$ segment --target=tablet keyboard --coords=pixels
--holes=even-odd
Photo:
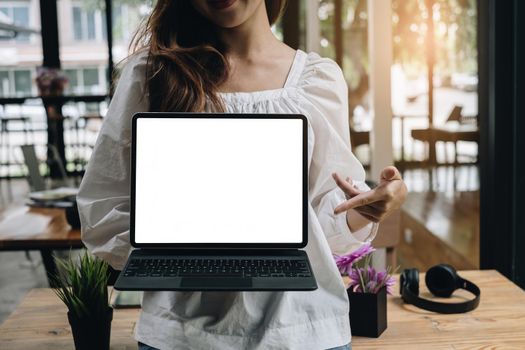
[[[230,259],[226,258],[216,259],[202,259],[175,258],[171,259],[131,259],[125,270],[124,277],[232,277],[250,278],[255,277],[311,277],[312,275],[307,262],[303,260],[291,259]]]

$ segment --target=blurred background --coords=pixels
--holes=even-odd
[[[483,59],[496,49],[484,24],[492,18],[488,6],[501,6],[500,14],[511,13],[513,8],[478,0],[290,0],[284,16],[273,28],[275,35],[294,48],[317,52],[336,61],[343,70],[349,89],[349,124],[353,150],[367,169],[369,180],[374,182],[385,165],[394,164],[401,170],[410,192],[405,207],[382,224],[374,244],[382,251],[375,264],[426,269],[437,263],[449,263],[460,269],[498,268],[515,280],[519,280],[511,261],[483,258],[495,245],[488,239],[480,243],[480,192],[484,169],[492,168],[503,134],[491,140],[489,94],[498,87],[481,81],[490,77],[490,62]],[[106,112],[122,61],[128,56],[130,42],[137,27],[151,12],[154,1],[119,0],[52,1],[34,0],[0,0],[0,202],[3,209],[23,204],[28,192],[35,189],[34,166],[47,184],[67,180],[71,186],[79,183]],[[34,248],[0,253],[0,320],[7,315],[6,305],[18,297],[12,292],[46,284],[45,257]],[[496,257],[515,251],[517,242],[493,251]],[[45,84],[50,78],[58,84],[50,88]],[[485,226],[488,230],[498,226],[494,220]],[[486,184],[495,184],[495,176],[486,178]],[[0,221],[0,239],[7,229]],[[19,286],[6,285],[14,279],[20,280]],[[497,193],[487,196],[487,203],[496,199]],[[502,28],[497,37],[505,37],[507,32]],[[490,154],[484,166],[479,160]],[[32,166],[28,154],[34,154]]]
[[[420,167],[422,161],[427,160],[429,151],[423,141],[411,134],[412,130],[461,124],[467,120],[475,124],[477,113],[477,13],[475,0],[392,0],[390,34],[388,38],[393,54],[391,92],[393,154],[399,165]],[[309,1],[289,1],[288,11],[275,28],[276,34],[294,47],[309,51],[317,51],[323,56],[332,58],[342,67],[349,86],[350,122],[357,143],[364,144],[359,133],[370,131],[372,124],[370,100],[369,13],[366,0],[327,0]],[[151,10],[151,1],[120,0],[111,1],[112,33],[112,68],[109,63],[106,2],[99,0],[76,1],[60,0],[57,4],[58,37],[61,69],[68,79],[63,95],[107,95],[109,91],[109,69],[113,70],[114,65],[127,57],[130,40],[139,23]],[[38,97],[38,89],[36,84],[37,68],[43,63],[42,36],[36,29],[35,33],[21,32],[13,38],[13,32],[3,31],[0,41],[0,97]],[[40,15],[39,0],[23,1],[0,0],[0,22],[29,29],[40,28]],[[457,149],[450,143],[437,148],[431,161],[436,164],[471,164],[477,161],[477,143],[460,141]],[[45,126],[45,113],[37,98],[22,105],[4,105],[3,115],[30,115],[32,124]],[[75,119],[89,112],[104,114],[107,103],[92,104],[81,101],[65,105],[64,115]],[[355,151],[364,164],[369,164],[371,156],[366,147],[356,147]],[[78,161],[86,161],[89,154],[74,154],[73,149],[66,147],[68,171],[73,165],[68,162],[76,156],[82,156]],[[3,167],[0,175],[20,175],[21,168]],[[468,187],[475,189],[475,179],[469,179]],[[68,146],[73,142],[73,136],[66,135]],[[417,183],[417,190],[424,190],[424,183]],[[42,144],[44,133],[35,135]],[[311,27],[318,27],[315,34]]]

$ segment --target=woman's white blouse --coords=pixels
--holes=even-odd
[[[305,249],[310,259],[319,288],[311,292],[146,292],[143,299],[142,310],[136,330],[136,339],[151,346],[163,349],[323,349],[344,345],[350,342],[349,307],[346,291],[333,259],[332,253],[344,253],[356,249],[370,230],[370,225],[355,233],[350,232],[344,214],[334,216],[333,209],[346,198],[330,176],[334,172],[353,178],[359,187],[364,187],[364,169],[351,152],[348,119],[347,87],[341,70],[332,60],[320,57],[317,53],[297,52],[284,88],[254,92],[221,93],[229,113],[303,113],[308,119],[309,201],[308,244]],[[148,96],[144,94],[145,54],[131,57],[124,68],[81,185],[77,200],[82,224],[82,239],[88,249],[111,264],[116,269],[122,269],[131,250],[129,239],[131,117],[134,113],[148,110]]]

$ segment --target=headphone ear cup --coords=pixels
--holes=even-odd
[[[413,268],[411,269],[406,269],[405,272],[405,284],[409,291],[416,296],[420,295],[419,294],[419,273],[418,269]]]
[[[440,297],[449,298],[453,293],[460,285],[460,280],[461,280],[456,271],[452,266],[445,264],[441,264],[434,266],[427,271],[425,278],[425,282],[430,292],[434,295]]]

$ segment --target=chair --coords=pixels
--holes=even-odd
[[[30,137],[34,139],[31,117],[21,115],[8,115],[6,112],[6,105],[2,103],[0,113],[0,166],[5,168],[5,172],[3,175],[7,181],[8,197],[10,201],[13,197],[13,191],[10,180],[12,176],[11,169],[12,165],[22,166],[21,162],[17,162],[17,158],[13,151],[11,132],[23,132],[24,138],[23,137],[24,143],[28,144]],[[12,124],[18,125],[22,124],[22,127],[12,128]],[[0,191],[0,195],[3,201],[3,191]]]
[[[477,125],[472,123],[467,123],[468,121],[475,120],[475,117],[464,117],[462,114],[462,106],[454,106],[447,119],[444,127],[431,127],[424,129],[414,129],[411,131],[411,135],[414,140],[425,142],[428,146],[428,151],[427,162],[432,166],[438,165],[437,164],[435,149],[436,142],[441,141],[446,143],[449,142],[453,142],[454,146],[454,153],[453,157],[455,165],[459,164],[458,160],[457,143],[459,141],[467,141],[479,143],[479,131]],[[450,125],[449,122],[457,122],[457,125]],[[445,145],[445,147],[445,153],[447,150]],[[446,158],[448,159],[448,153]]]
[[[34,145],[21,145],[22,153],[24,158],[24,162],[28,170],[28,181],[33,191],[40,191],[48,189],[45,179],[40,172],[40,162],[37,157]],[[51,159],[47,161],[48,165],[51,163],[56,163],[61,175],[61,182],[64,183],[67,181],[67,174],[64,166],[62,162],[57,149],[52,145],[48,145],[52,155]]]
[[[37,158],[35,150],[34,145],[21,145],[22,152],[24,159],[25,164],[28,170],[28,179],[31,189],[35,191],[42,191],[46,189],[46,185],[44,177],[41,174],[39,168],[39,162]]]
[[[10,116],[2,115],[0,118],[0,152],[2,152],[2,164],[8,166],[8,167],[14,164],[19,164],[15,162],[13,152],[13,146],[11,143],[11,139],[10,134],[13,132],[23,132],[24,136],[24,143],[27,144],[30,140],[30,135],[33,140],[35,136],[32,134],[32,130],[31,119],[26,116]],[[10,124],[18,124],[22,124],[22,129],[14,129],[10,128]],[[10,176],[9,171],[7,173],[8,178]]]
[[[462,118],[462,111],[463,107],[461,106],[455,105],[449,115],[445,123],[447,123],[453,121],[461,122]]]

